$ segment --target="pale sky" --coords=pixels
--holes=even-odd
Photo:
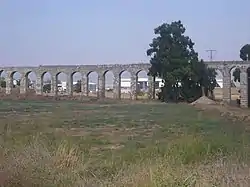
[[[146,55],[146,51],[150,42],[154,36],[153,30],[162,23],[180,20],[182,21],[187,30],[186,34],[191,37],[195,43],[195,47],[201,59],[208,60],[208,56],[207,49],[216,49],[217,51],[214,56],[214,60],[239,60],[239,50],[245,44],[250,42],[250,0],[194,0],[190,1],[178,0],[138,0],[134,1],[130,0],[125,1],[113,0],[100,1],[94,0],[89,1],[85,0],[2,0],[0,3],[0,21],[1,25],[0,34],[0,66],[31,66],[56,64],[60,65],[73,64],[95,64],[136,63],[143,62],[147,63],[149,59]]]

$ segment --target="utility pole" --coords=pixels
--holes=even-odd
[[[217,52],[217,50],[211,49],[205,51],[211,53],[209,55],[210,61],[213,61],[213,52]]]

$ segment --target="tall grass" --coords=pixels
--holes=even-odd
[[[250,139],[248,134],[244,129],[244,124],[234,124],[229,121],[222,120],[214,116],[201,115],[197,119],[197,112],[191,108],[180,108],[180,106],[174,105],[167,108],[163,105],[153,108],[149,105],[134,105],[132,109],[128,105],[105,108],[106,112],[99,106],[89,106],[89,111],[84,107],[85,116],[70,116],[66,111],[70,112],[72,108],[60,108],[61,111],[53,111],[53,116],[34,117],[36,119],[24,118],[22,122],[11,119],[1,121],[2,127],[0,139],[0,186],[9,187],[31,187],[35,186],[48,187],[58,186],[73,187],[167,187],[212,186],[250,186],[249,160],[250,156]],[[81,137],[72,136],[65,133],[58,133],[56,129],[67,119],[67,123],[74,122],[74,127],[84,125],[93,131],[92,136],[86,133]],[[123,130],[127,128],[136,130],[127,137],[128,138],[114,136],[113,142],[117,144],[117,139],[121,138],[123,146],[118,149],[104,148],[112,144],[111,137],[119,128]],[[96,131],[97,126],[93,126],[92,122],[102,122],[109,116],[113,117],[112,120],[105,120],[114,125],[109,131],[108,138]],[[113,120],[118,109],[125,117],[117,121]],[[153,130],[149,127],[154,123],[146,123],[150,118],[159,127]],[[145,136],[145,130],[152,131],[150,136]],[[91,114],[90,110],[99,110]],[[138,136],[133,136],[136,131]],[[143,113],[138,115],[137,111]],[[179,113],[184,115],[178,117]]]
[[[202,137],[184,136],[177,141],[172,142],[165,146],[162,145],[139,150],[140,154],[133,152],[129,155],[123,155],[124,151],[118,152],[113,152],[109,158],[105,158],[96,162],[95,158],[85,158],[84,153],[80,151],[79,147],[67,141],[63,141],[55,146],[53,150],[48,146],[47,142],[40,141],[39,137],[35,137],[30,143],[18,148],[14,150],[4,147],[1,148],[1,183],[6,187],[53,186],[115,186],[148,187],[163,186],[217,186],[248,186],[250,178],[249,171],[249,165],[236,159],[242,148],[233,153],[230,149],[230,141],[222,141],[217,144],[213,142],[212,144],[206,141]],[[220,147],[226,147],[224,150]]]

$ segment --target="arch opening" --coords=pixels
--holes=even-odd
[[[92,71],[88,73],[87,76],[87,92],[88,96],[97,97],[98,89],[98,73],[94,71]]]
[[[57,72],[56,79],[56,86],[55,84],[57,92],[60,95],[67,95],[68,89],[67,74],[63,72],[59,72],[58,74]]]
[[[119,84],[120,91],[119,95],[121,96],[118,96],[122,99],[130,99],[132,98],[131,81],[131,73],[125,70],[120,73]]]
[[[82,87],[81,89],[82,81],[82,74],[79,72],[74,72],[73,74],[72,72],[71,78],[72,84],[71,84],[73,88],[72,93],[73,91],[74,96],[75,95],[81,94]]]
[[[19,71],[16,71],[12,72],[10,77],[11,79],[11,84],[12,84],[11,86],[12,90],[11,92],[15,94],[20,93],[21,79],[22,78],[21,73],[17,72]]]
[[[107,71],[104,73],[105,81],[105,97],[109,98],[113,98],[114,88],[114,75],[112,71]]]
[[[0,91],[1,93],[5,93],[6,91],[6,77],[7,75],[5,71],[4,70],[0,70]]]
[[[241,71],[240,68],[235,66],[236,67],[231,68],[230,71],[231,89],[230,87],[231,91],[231,103],[235,105],[237,104],[238,106],[240,103],[240,75]]]
[[[52,77],[50,73],[48,72],[44,72],[42,75],[41,80],[42,78],[42,90],[43,94],[48,95],[52,92]]]
[[[217,83],[213,92],[214,96],[214,99],[217,100],[222,100],[223,98],[223,76],[222,72],[218,69],[214,70],[216,71],[216,81]]]
[[[25,75],[25,88],[28,93],[35,93],[36,87],[37,76],[36,75],[34,72],[31,71],[29,72]]]
[[[137,80],[136,83],[137,81],[136,89],[137,99],[147,99],[148,93],[148,87],[149,85],[147,72],[145,70],[141,70],[137,72],[136,76]]]

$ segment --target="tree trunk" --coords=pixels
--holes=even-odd
[[[205,96],[205,87],[204,86],[200,87],[202,88],[202,96]]]
[[[211,92],[211,97],[214,101],[215,99],[215,98],[213,90],[209,91]]]

